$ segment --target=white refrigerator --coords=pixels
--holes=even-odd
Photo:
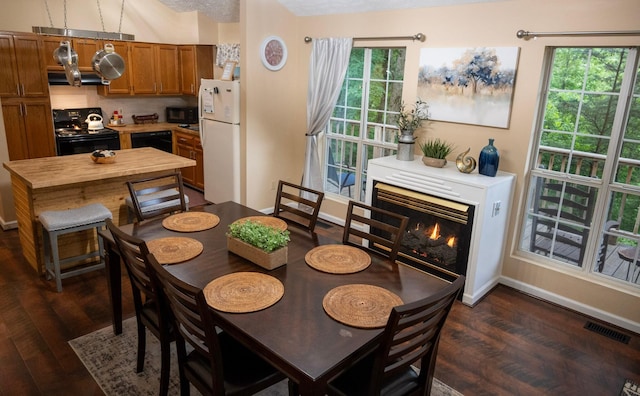
[[[229,81],[202,79],[199,94],[199,130],[201,142],[203,149],[204,185],[204,198],[210,202],[217,203],[228,201],[240,202],[240,81]]]

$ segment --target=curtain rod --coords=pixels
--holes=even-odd
[[[640,36],[640,30],[632,31],[586,31],[564,32],[531,32],[523,30],[518,30],[516,34],[517,38],[527,40],[531,38],[543,37],[558,36],[636,36],[636,35]]]
[[[410,40],[414,41],[416,40],[424,42],[426,37],[423,33],[418,33],[412,36],[400,36],[378,37],[354,37],[353,40],[362,41],[372,41],[393,40]],[[310,43],[313,39],[307,35],[304,39],[304,43]]]

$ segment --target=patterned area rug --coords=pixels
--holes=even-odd
[[[158,340],[147,331],[147,348],[143,373],[135,373],[137,341],[135,317],[123,321],[123,334],[115,336],[110,326],[69,341],[70,345],[106,395],[145,395],[154,396],[158,394],[160,370],[160,346]],[[175,344],[172,344],[171,365],[171,374],[169,395],[179,395],[179,379]],[[463,396],[458,392],[434,378],[431,396]],[[285,396],[289,393],[285,380],[257,394],[261,396]],[[196,395],[200,394],[191,386],[191,394]]]

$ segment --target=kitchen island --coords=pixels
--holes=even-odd
[[[93,203],[101,203],[111,211],[115,223],[119,225],[127,222],[127,211],[125,199],[129,194],[126,181],[149,177],[195,165],[196,161],[151,148],[119,150],[114,164],[98,164],[93,162],[89,154],[80,154],[65,156],[39,158],[5,162],[4,167],[10,172],[20,240],[24,256],[31,266],[39,273],[43,273],[43,264],[42,235],[38,220],[38,214],[46,210],[65,210]],[[98,245],[91,231],[87,231],[83,238],[79,233],[65,236],[60,239],[60,253],[62,258],[76,255],[93,249]]]

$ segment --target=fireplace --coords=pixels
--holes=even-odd
[[[499,282],[501,274],[503,252],[506,245],[508,220],[515,179],[515,175],[500,171],[494,178],[475,173],[465,174],[460,172],[452,162],[441,168],[426,167],[417,155],[413,161],[399,161],[393,156],[371,159],[367,165],[366,203],[406,215],[411,219],[398,256],[399,262],[450,280],[461,274],[465,274],[466,280],[461,300],[468,305],[474,305]]]
[[[466,274],[474,212],[474,206],[443,199],[427,194],[421,193],[380,182],[374,181],[372,201],[372,206],[378,207],[407,216],[410,220],[402,241],[397,260],[451,281],[461,274]],[[383,215],[379,220],[387,222]]]

